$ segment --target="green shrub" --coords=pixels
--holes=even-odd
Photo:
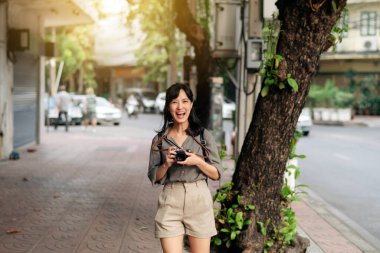
[[[327,80],[323,87],[316,84],[312,85],[309,93],[308,104],[311,107],[318,107],[339,108],[345,108],[353,106],[355,100],[354,95],[339,88],[338,88],[333,80]]]

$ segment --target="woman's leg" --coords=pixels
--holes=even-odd
[[[180,235],[180,236],[164,238],[160,238],[162,248],[164,253],[182,253],[183,251],[183,235]]]
[[[188,236],[189,240],[191,253],[209,253],[210,251],[210,244],[211,238],[198,238],[190,236]]]

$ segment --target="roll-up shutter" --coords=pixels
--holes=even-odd
[[[17,61],[14,65],[14,87],[13,91],[14,97],[14,147],[18,147],[32,142],[36,140],[37,104],[38,71],[38,64],[36,56],[28,54],[19,53],[16,55]]]

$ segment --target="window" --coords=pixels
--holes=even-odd
[[[377,23],[377,13],[375,12],[370,12],[366,11],[361,13],[361,20],[360,27],[361,35],[364,36],[371,36],[376,35]]]

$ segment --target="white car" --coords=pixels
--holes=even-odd
[[[163,113],[166,99],[166,92],[160,92],[157,96],[155,102],[155,112],[158,113]]]
[[[121,121],[122,115],[122,114],[121,110],[117,108],[107,100],[105,98],[101,97],[96,97],[96,117],[97,121],[99,124],[106,123],[112,123],[115,125],[119,125]],[[83,108],[86,101],[86,95],[76,95],[74,96],[73,97],[73,101],[82,108]]]
[[[62,114],[60,119],[58,119],[58,116],[59,112],[58,111],[56,97],[50,97],[49,98],[47,94],[45,94],[44,99],[45,121],[45,125],[49,124],[50,125],[54,124],[57,120],[59,120],[59,124],[64,124],[65,120],[63,115]],[[80,125],[83,117],[82,111],[80,107],[74,103],[73,103],[69,105],[68,116],[68,122],[71,124]]]
[[[121,120],[122,115],[121,110],[117,108],[103,97],[96,97],[96,114],[97,122],[101,124],[102,123],[112,123],[115,125],[119,125]]]
[[[304,110],[303,110],[300,115],[297,124],[297,130],[303,133],[304,136],[308,136],[310,132],[311,128],[313,124],[312,125],[312,120],[308,111]]]
[[[223,107],[223,119],[232,119],[233,113],[235,110],[236,112],[236,103],[231,100],[225,97],[224,96]]]

